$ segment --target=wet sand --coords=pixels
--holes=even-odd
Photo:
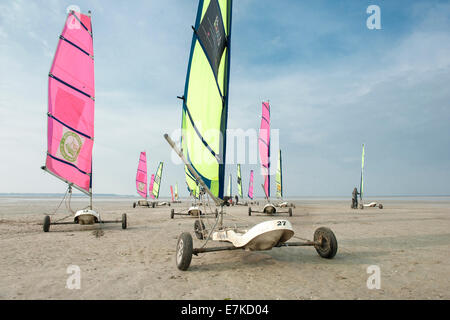
[[[2,197],[0,203],[0,299],[267,299],[450,299],[450,198],[422,199],[387,199],[382,201],[384,208],[350,209],[350,200],[296,200],[293,217],[284,217],[292,223],[296,236],[311,239],[316,228],[327,225],[336,235],[339,247],[336,257],[330,260],[320,258],[313,247],[275,248],[269,251],[247,252],[242,250],[208,253],[194,256],[188,271],[179,271],[175,264],[175,252],[178,235],[185,230],[193,233],[194,218],[180,216],[170,219],[170,208],[180,210],[191,203],[174,204],[170,207],[144,208],[132,208],[133,199],[95,199],[94,205],[105,220],[120,219],[123,212],[128,214],[128,229],[122,230],[120,224],[86,226],[76,225],[52,225],[49,233],[42,232],[43,216],[55,211],[61,199],[23,199]],[[226,207],[225,223],[247,225],[281,217],[249,216],[246,206]],[[78,265],[81,271],[81,289],[66,289],[67,269],[71,265]],[[381,274],[381,289],[367,289],[367,268],[372,265],[379,266]],[[66,217],[63,204],[58,213],[52,216],[52,221]],[[71,204],[75,208],[82,208],[87,203],[77,199]],[[201,246],[202,242],[194,237],[194,246]],[[211,246],[224,245],[210,242]]]

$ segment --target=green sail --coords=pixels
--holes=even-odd
[[[182,135],[181,144],[184,156],[211,191],[213,195],[223,199],[225,170],[226,133],[228,110],[228,98],[230,55],[230,41],[232,0],[200,0],[197,15],[192,41],[183,100],[182,125]],[[198,183],[186,167],[186,181],[190,191],[196,190]]]
[[[162,175],[163,167],[163,162],[160,162],[158,166],[154,181],[152,194],[154,195],[155,199],[158,199]]]
[[[276,173],[276,194],[278,198],[282,198],[283,196],[282,177],[282,163],[281,150],[279,150],[278,163],[278,165]]]
[[[238,193],[241,198],[243,198],[242,182],[241,173],[241,168],[239,163],[237,166],[237,181]]]

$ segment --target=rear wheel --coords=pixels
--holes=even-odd
[[[215,216],[217,219],[218,213],[218,211],[216,207],[215,212]]]
[[[248,209],[248,215],[251,216],[252,210],[250,206]]]
[[[383,205],[381,204],[378,205],[379,209],[383,209]]]
[[[49,232],[50,226],[50,218],[47,214],[47,216],[45,216],[43,226],[43,231],[45,232]]]
[[[170,218],[173,219],[174,217],[175,211],[176,210],[172,209],[171,210]]]
[[[135,208],[136,207],[136,203],[134,202],[133,204],[133,208]]]
[[[183,271],[187,270],[190,264],[192,259],[193,249],[193,244],[192,237],[190,233],[184,232],[179,236],[177,245],[176,254],[176,262],[178,269]]]
[[[338,247],[337,241],[335,236],[331,229],[325,227],[321,227],[315,230],[314,237],[314,242],[318,242],[321,243],[314,246],[319,255],[324,258],[331,259],[336,255]]]
[[[288,212],[290,217],[292,217],[293,211],[292,213],[292,208],[289,208]]]
[[[127,216],[125,212],[123,215],[122,213],[122,229],[126,229],[127,227]]]
[[[194,224],[194,229],[196,237],[200,240],[203,240],[204,238],[204,236],[203,231],[205,230],[205,226],[203,222],[199,220],[196,220]]]
[[[152,208],[155,208],[156,203],[154,202],[152,202]]]

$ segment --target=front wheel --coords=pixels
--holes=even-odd
[[[252,210],[250,206],[248,209],[248,215],[251,216]]]
[[[127,216],[125,212],[123,215],[122,213],[122,229],[126,229],[127,227]]]
[[[136,203],[134,202],[133,204],[133,208],[135,208],[136,207]]]
[[[319,243],[314,246],[319,255],[324,258],[331,259],[336,255],[338,247],[337,240],[333,232],[329,228],[321,227],[315,230],[314,237],[314,242]]]
[[[378,205],[379,209],[383,209],[383,205],[381,204]]]
[[[288,212],[290,217],[292,217],[293,212],[292,209],[293,208],[289,208]]]
[[[43,231],[45,232],[49,232],[50,226],[50,216],[46,215],[48,216],[45,216],[43,226]]]
[[[202,240],[204,239],[204,236],[203,231],[205,230],[205,226],[203,222],[199,220],[196,220],[194,224],[194,228],[195,234],[197,238],[197,239]]]
[[[190,233],[184,232],[179,236],[178,240],[176,252],[176,262],[178,269],[183,271],[187,270],[190,265],[192,259],[193,249],[193,244],[192,237]]]

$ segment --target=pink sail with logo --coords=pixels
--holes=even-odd
[[[270,197],[270,142],[270,109],[269,102],[262,102],[262,114],[260,130],[259,135],[259,151],[261,166],[261,173],[264,177],[264,181],[263,188],[265,193],[265,197],[268,198]]]
[[[141,152],[136,176],[136,187],[138,194],[142,196],[143,198],[147,198],[147,167],[146,152]]]
[[[42,168],[72,186],[87,194],[92,196],[92,154],[94,138],[94,113],[95,97],[94,74],[94,60],[91,16],[72,11],[68,15],[58,43],[53,62],[49,73],[48,84],[48,132],[46,166]]]
[[[254,175],[253,170],[251,170],[250,175],[249,186],[248,197],[253,200],[253,185]]]
[[[152,174],[149,188],[149,194],[152,199],[155,199],[155,196],[153,194],[153,187],[155,178],[155,174]]]

